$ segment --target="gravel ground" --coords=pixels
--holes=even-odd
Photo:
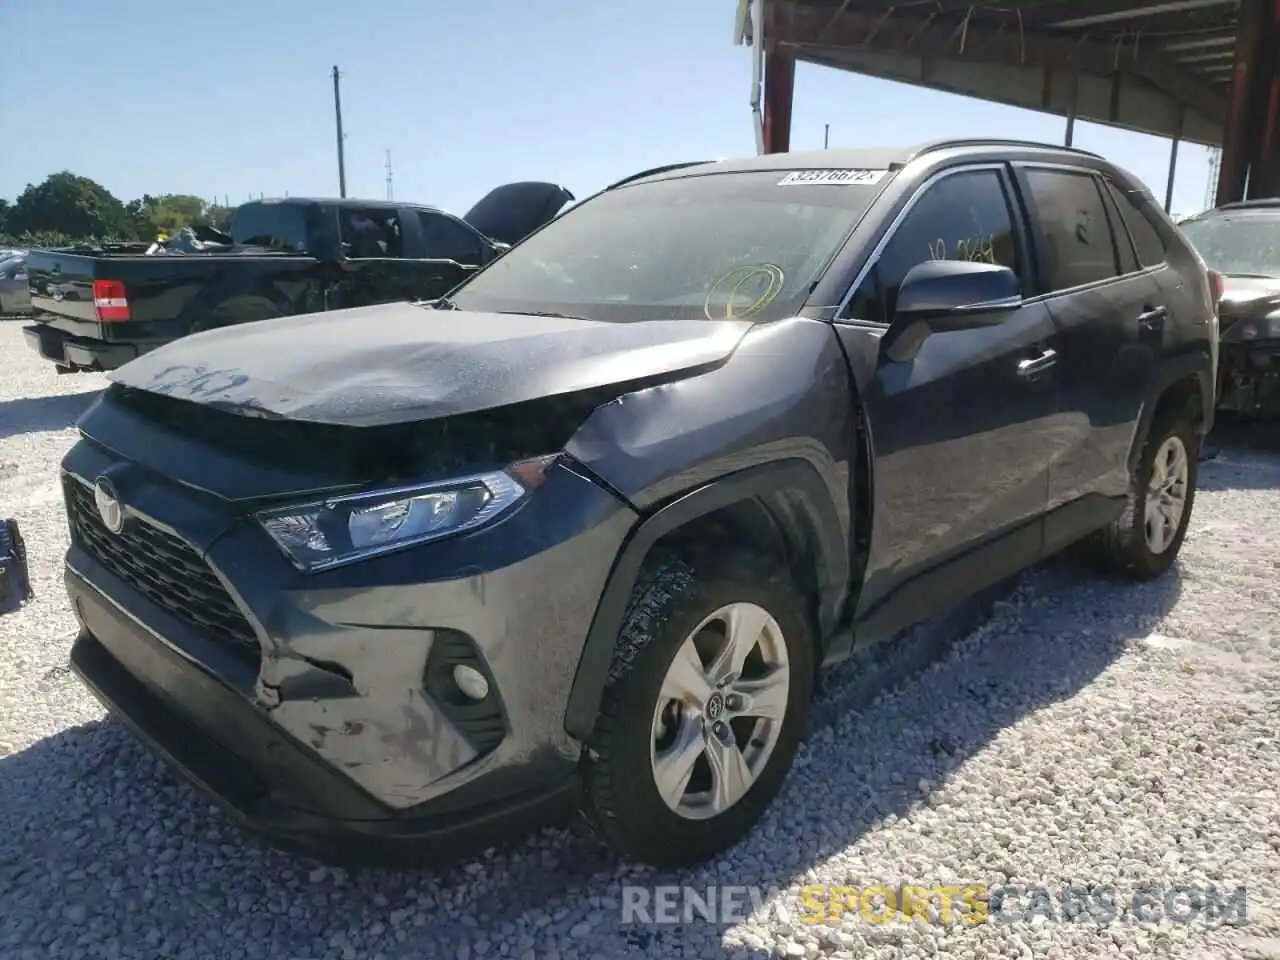
[[[0,324],[0,514],[19,516],[28,541],[37,601],[0,621],[0,953],[2,957],[362,958],[785,957],[1280,957],[1280,454],[1229,443],[1217,462],[1204,465],[1193,526],[1176,572],[1136,589],[1092,579],[1065,560],[1029,576],[987,623],[893,692],[855,711],[848,669],[829,683],[794,775],[759,831],[722,861],[700,870],[670,876],[619,866],[577,827],[552,831],[446,872],[346,873],[285,856],[248,841],[111,723],[65,668],[72,622],[58,580],[66,533],[55,485],[57,460],[75,437],[69,425],[103,381],[97,376],[57,377],[24,349],[17,325]],[[1043,888],[1047,899],[1011,898],[988,923],[808,923],[798,893],[804,885],[863,886],[875,883]],[[624,885],[755,886],[781,894],[736,923],[624,924]],[[1150,883],[1246,892],[1247,913],[1175,922],[1128,909],[1131,889]],[[1095,912],[1068,922],[1063,907],[1067,884],[1114,885],[1121,911],[1113,921]],[[1056,914],[1018,920],[1032,902]]]

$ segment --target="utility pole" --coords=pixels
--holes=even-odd
[[[344,137],[342,123],[340,88],[340,69],[335,65],[332,70],[336,127],[339,186],[339,193],[341,198],[346,198],[345,168],[344,153]]]
[[[824,126],[824,149],[829,149],[829,134],[830,124],[826,123]]]
[[[391,159],[391,152],[388,148],[386,151],[386,199],[389,201],[393,200],[393,181]]]

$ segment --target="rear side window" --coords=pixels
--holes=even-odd
[[[1006,266],[1018,272],[1018,253],[1008,199],[1000,176],[995,170],[974,170],[952,174],[928,187],[903,219],[850,302],[844,317],[888,324],[894,315],[899,286],[910,269],[929,260],[971,260]]]
[[[307,250],[308,243],[307,212],[305,206],[295,203],[259,202],[244,204],[238,207],[233,217],[230,233],[236,244],[268,247],[272,249],[302,252]]]
[[[1144,267],[1151,267],[1164,263],[1166,256],[1165,247],[1156,228],[1134,203],[1134,202],[1113,184],[1108,181],[1108,187],[1116,206],[1119,210],[1135,246],[1139,262]]]
[[[1051,291],[1063,290],[1112,278],[1119,274],[1117,251],[1097,179],[1091,174],[1028,168],[1025,172],[1044,242],[1042,268]]]
[[[418,212],[424,250],[423,257],[427,259],[451,260],[463,265],[478,265],[483,262],[485,249],[481,240],[473,233],[447,216],[429,212]]]

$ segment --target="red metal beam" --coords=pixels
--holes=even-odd
[[[763,137],[765,153],[784,153],[789,151],[796,61],[794,51],[778,44],[780,20],[777,2],[766,3],[764,22],[765,62],[763,105]]]
[[[1280,196],[1280,150],[1277,146],[1276,113],[1280,105],[1280,10],[1280,0],[1242,0],[1230,104],[1224,131],[1220,172],[1216,200],[1219,205],[1244,198],[1247,179],[1249,197]]]
[[[1271,65],[1270,73],[1269,94],[1265,98],[1266,114],[1262,124],[1262,136],[1250,192],[1251,196],[1280,197],[1280,0],[1274,0],[1271,21],[1263,46],[1263,62]]]

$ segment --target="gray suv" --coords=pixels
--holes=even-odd
[[[1217,334],[1214,293],[1204,265],[1134,177],[1087,152],[1017,142],[955,141],[897,150],[837,150],[685,165],[627,179],[555,219],[438,302],[388,304],[242,325],[186,337],[127,364],[79,424],[83,436],[62,463],[72,537],[65,582],[81,628],[70,658],[81,679],[147,743],[241,821],[276,841],[329,859],[455,855],[580,809],[622,855],[665,866],[709,859],[747,834],[783,784],[806,723],[816,672],[1077,541],[1118,577],[1156,578],[1174,563],[1193,508],[1198,449],[1212,422]]]

